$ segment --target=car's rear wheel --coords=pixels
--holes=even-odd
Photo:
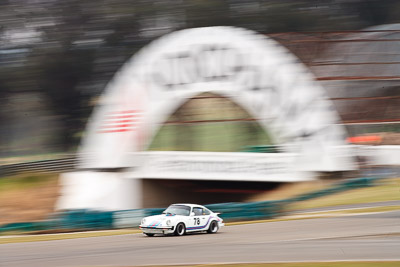
[[[217,223],[216,221],[212,221],[207,231],[209,233],[215,233],[217,232],[219,228]]]
[[[153,237],[155,235],[152,233],[145,233],[146,236]]]
[[[176,227],[174,234],[177,236],[181,236],[185,234],[186,232],[186,228],[184,224],[183,223],[179,223]]]

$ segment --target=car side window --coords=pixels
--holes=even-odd
[[[210,215],[211,214],[209,210],[207,209],[203,209],[203,215]]]
[[[193,211],[195,215],[195,216],[199,216],[202,215],[203,209],[198,207],[194,207],[193,210]]]

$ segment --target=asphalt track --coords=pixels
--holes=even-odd
[[[218,234],[193,234],[180,237],[146,237],[141,234],[73,239],[65,240],[7,244],[0,245],[0,266],[124,266],[147,265],[194,264],[221,263],[309,261],[366,260],[400,260],[400,210],[376,214],[356,215],[337,217],[286,221],[250,224],[224,227]]]

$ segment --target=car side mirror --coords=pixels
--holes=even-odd
[[[196,213],[192,212],[191,211],[190,216],[195,216],[195,214]]]

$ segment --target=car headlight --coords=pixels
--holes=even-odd
[[[170,226],[171,224],[171,220],[167,220],[166,223],[167,226]]]
[[[146,219],[144,217],[141,222],[142,225],[144,225],[146,221]]]

